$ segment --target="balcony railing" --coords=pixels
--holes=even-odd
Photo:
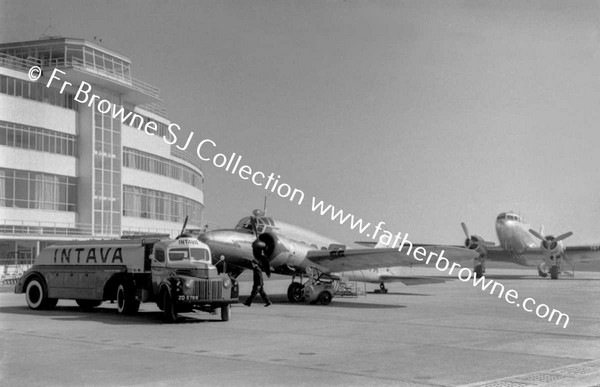
[[[86,223],[72,223],[62,222],[40,221],[0,220],[0,235],[24,236],[39,237],[62,237],[108,238],[123,235],[163,234],[168,234],[174,237],[180,233],[181,229],[177,227],[171,228],[149,227],[122,227],[120,233],[114,234],[93,232],[93,225]],[[208,228],[213,229],[217,226],[213,223],[209,223]]]
[[[20,71],[24,71],[27,72],[33,66],[38,64],[37,62],[29,59],[24,59],[12,56],[4,53],[0,53],[0,67],[4,67],[9,68]]]

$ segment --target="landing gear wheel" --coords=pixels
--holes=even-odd
[[[555,265],[551,267],[549,271],[550,273],[551,279],[558,279],[558,277],[559,271],[558,266]]]
[[[288,296],[288,300],[293,303],[296,302],[300,302],[304,300],[303,291],[304,286],[301,284],[297,282],[292,282],[288,288],[287,295]]]
[[[540,277],[546,278],[548,276],[548,272],[545,270],[546,268],[544,264],[540,264],[539,266],[538,264],[538,273]]]
[[[81,309],[86,310],[92,309],[101,305],[103,301],[95,300],[77,299],[76,302]]]
[[[165,321],[171,323],[176,321],[178,317],[177,311],[175,307],[175,303],[173,302],[171,294],[169,290],[164,290],[162,294],[163,296],[163,302],[164,312],[163,316]]]
[[[226,306],[223,306],[219,309],[221,309],[221,320],[224,321],[229,321],[231,314],[231,304],[227,304]]]
[[[48,298],[47,290],[43,281],[37,278],[34,278],[28,282],[26,289],[26,300],[29,307],[34,310],[45,309],[51,309],[55,307],[59,299],[54,299]]]
[[[388,293],[388,289],[386,288],[384,283],[381,283],[380,286],[380,292],[381,294],[385,294]]]
[[[474,274],[475,278],[479,278],[483,276],[483,266],[481,265],[476,265],[474,268]]]
[[[320,293],[318,297],[318,301],[323,305],[328,305],[330,304],[332,300],[332,296],[330,292],[325,291],[321,293]]]
[[[134,288],[126,283],[123,282],[119,284],[117,291],[117,309],[119,314],[135,314],[139,309],[140,301],[135,299]]]

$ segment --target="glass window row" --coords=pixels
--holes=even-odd
[[[77,157],[77,140],[76,136],[51,130],[4,121],[0,121],[0,145],[39,151]]]
[[[123,215],[127,216],[177,222],[181,222],[187,216],[189,216],[189,221],[193,224],[201,224],[203,205],[196,201],[180,196],[164,192],[139,187],[123,185]]]
[[[202,190],[203,176],[186,166],[168,159],[130,148],[123,147],[123,166],[165,176],[182,181]]]
[[[73,110],[77,110],[77,105],[72,94],[66,92],[60,93],[58,89],[48,88],[42,83],[35,83],[2,75],[0,75],[0,93],[28,99],[50,104],[51,105],[66,108]]]
[[[0,206],[5,207],[10,207],[34,209],[41,209],[63,211],[76,211],[77,199],[77,193],[76,178],[72,177],[28,171],[0,168]]]

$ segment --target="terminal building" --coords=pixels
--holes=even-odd
[[[53,37],[39,40],[0,44],[0,264],[30,263],[45,246],[62,240],[111,238],[137,234],[168,234],[175,237],[181,230],[183,220],[188,216],[188,229],[201,229],[203,222],[203,175],[198,159],[166,143],[162,136],[168,134],[168,120],[157,88],[132,77],[131,59],[94,42],[78,39]],[[103,115],[96,107],[97,99],[89,106],[74,100],[75,94],[82,81],[91,85],[94,93],[144,120],[156,123],[156,135],[149,136],[134,123],[114,118],[112,112]],[[30,79],[28,72],[34,64],[42,68],[42,77],[35,82]],[[46,84],[55,68],[65,73],[48,88]],[[73,84],[60,92],[64,80]]]

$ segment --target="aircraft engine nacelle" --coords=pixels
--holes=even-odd
[[[564,247],[561,241],[556,241],[553,236],[550,235],[545,237],[547,238],[541,242],[540,247],[546,257],[552,260],[558,256],[562,256],[564,252]]]
[[[297,242],[280,235],[268,232],[259,235],[258,240],[265,244],[263,251],[269,261],[271,266],[277,271],[278,267],[286,266],[299,269],[305,269],[307,265],[305,258],[310,247]]]
[[[557,237],[551,235],[543,236],[535,230],[529,229],[530,233],[536,237],[541,240],[540,247],[542,251],[545,256],[550,262],[552,264],[557,261],[558,258],[563,258],[565,250],[562,241],[572,235],[572,232],[568,232]],[[555,278],[554,274],[552,278]]]
[[[481,254],[483,254],[487,253],[487,248],[485,240],[481,237],[476,235],[470,235],[465,241],[465,247],[470,250],[473,250]]]

